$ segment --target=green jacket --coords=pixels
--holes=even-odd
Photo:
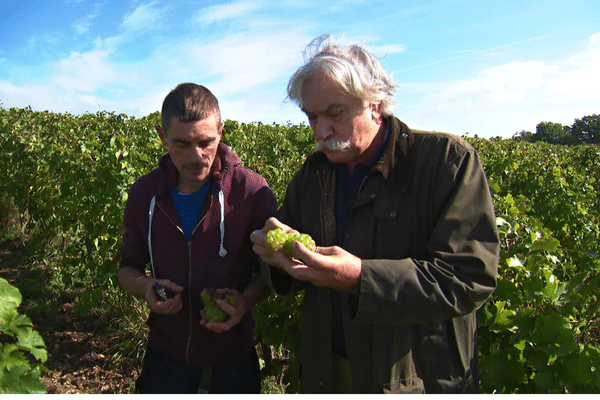
[[[449,134],[420,132],[411,133],[406,125],[394,117],[388,119],[391,135],[378,163],[364,180],[347,222],[344,248],[363,260],[359,295],[342,294],[342,315],[348,357],[352,372],[352,391],[356,393],[469,393],[478,391],[476,311],[495,289],[499,254],[499,244],[492,201],[485,174],[475,151],[465,140]],[[302,393],[331,393],[332,367],[330,292],[300,281],[293,281],[290,276],[274,268],[265,268],[266,278],[273,289],[281,295],[304,288],[302,346],[298,361]],[[278,219],[299,231],[310,234],[320,246],[332,246],[335,241],[335,173],[321,152],[311,154],[289,184]]]

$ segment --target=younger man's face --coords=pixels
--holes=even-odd
[[[190,122],[182,122],[177,119],[173,119],[167,132],[161,127],[156,127],[162,144],[166,147],[179,173],[178,182],[178,188],[181,193],[190,193],[199,189],[208,180],[222,134],[223,125],[220,121],[218,114],[214,113],[202,120]]]

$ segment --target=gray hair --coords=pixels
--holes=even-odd
[[[291,77],[287,88],[288,98],[302,108],[302,91],[305,83],[316,76],[325,76],[339,84],[344,91],[360,100],[372,103],[382,102],[383,116],[391,116],[394,110],[395,102],[394,92],[397,85],[393,80],[391,75],[387,73],[377,58],[363,46],[356,44],[342,45],[330,34],[325,34],[316,38],[309,44],[304,52],[305,64],[296,71]]]

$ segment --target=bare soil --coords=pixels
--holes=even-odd
[[[28,316],[44,340],[48,351],[48,360],[43,364],[48,370],[40,377],[49,394],[116,394],[133,393],[134,383],[139,373],[135,360],[129,363],[121,361],[117,366],[110,353],[115,344],[127,338],[117,332],[96,315],[82,315],[75,311],[76,293],[66,293],[58,295],[43,290],[50,277],[50,267],[42,263],[31,263],[27,248],[15,241],[0,241],[0,276],[7,280],[21,291],[24,300],[18,312]]]

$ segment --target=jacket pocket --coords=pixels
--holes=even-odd
[[[425,394],[425,390],[423,380],[417,377],[413,377],[415,378],[402,379],[398,381],[391,383],[383,385],[383,394]]]

